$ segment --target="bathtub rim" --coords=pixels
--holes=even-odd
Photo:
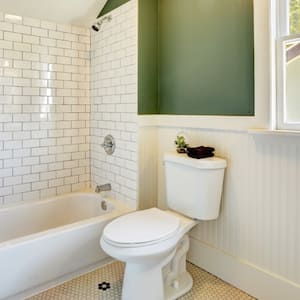
[[[81,196],[89,194],[99,197],[113,205],[113,210],[98,216],[93,217],[85,219],[64,225],[47,229],[20,237],[14,238],[0,243],[0,251],[6,249],[38,240],[42,240],[47,238],[50,236],[54,236],[58,235],[62,232],[70,232],[87,226],[91,226],[98,223],[99,220],[104,221],[111,220],[119,216],[127,214],[136,210],[113,198],[109,196],[104,196],[91,191],[81,191],[79,192],[73,192],[49,198],[42,200],[32,200],[28,201],[4,205],[2,205],[6,207],[1,207],[0,211],[13,209],[13,208],[25,205],[29,205],[33,206],[37,204],[41,204],[64,198],[64,197],[73,195]]]
[[[109,200],[113,203],[116,202],[116,204],[120,204],[120,206],[128,207],[127,205],[118,200],[114,199],[110,196],[103,194],[93,192],[95,191],[87,190],[81,190],[83,191],[70,192],[58,195],[45,198],[44,199],[32,200],[21,201],[10,203],[0,205],[0,211],[5,210],[3,211],[8,210],[25,205],[28,206],[32,206],[38,204],[47,203],[55,200],[64,198],[69,196],[78,195],[78,196],[87,194],[92,195],[103,198],[105,200]]]

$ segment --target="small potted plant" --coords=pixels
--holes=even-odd
[[[177,139],[174,141],[176,145],[176,149],[178,153],[186,153],[186,149],[188,146],[188,145],[185,141],[185,137],[181,135],[179,135],[175,138]]]

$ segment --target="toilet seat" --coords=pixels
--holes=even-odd
[[[103,239],[108,243],[114,246],[125,248],[133,247],[141,247],[156,244],[173,236],[178,232],[181,224],[180,218],[156,208],[152,208],[146,210],[134,212],[114,220],[106,226],[103,232]]]

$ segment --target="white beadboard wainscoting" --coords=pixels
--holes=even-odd
[[[215,221],[202,222],[191,232],[191,246],[189,258],[192,262],[260,299],[273,300],[287,299],[292,300],[300,299],[300,201],[299,197],[300,187],[300,138],[279,136],[268,136],[252,135],[245,131],[196,129],[189,129],[164,126],[156,127],[157,133],[153,133],[153,123],[140,126],[140,136],[145,132],[149,138],[148,145],[157,146],[157,166],[158,176],[157,181],[158,207],[166,208],[164,168],[163,167],[163,153],[167,151],[175,151],[174,140],[178,133],[182,132],[186,135],[191,146],[205,145],[215,147],[217,156],[225,158],[229,164],[225,174],[224,190],[221,211],[219,219]],[[153,161],[150,157],[149,148],[140,148],[140,159],[147,161],[148,169],[154,170]],[[140,175],[140,185],[151,184],[146,167],[144,175]],[[183,177],[182,189],[186,188]],[[152,190],[156,187],[152,182]],[[152,135],[148,134],[151,127]]]
[[[156,126],[142,127],[144,128],[139,127],[138,134],[138,154],[139,158],[138,163],[138,205],[139,209],[145,209],[155,207],[157,206],[157,187],[158,183],[157,176],[157,153],[158,149],[157,144],[157,130]]]

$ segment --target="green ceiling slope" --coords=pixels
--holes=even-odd
[[[98,15],[97,18],[98,18],[106,14],[120,6],[129,1],[131,0],[108,0],[101,11]]]

